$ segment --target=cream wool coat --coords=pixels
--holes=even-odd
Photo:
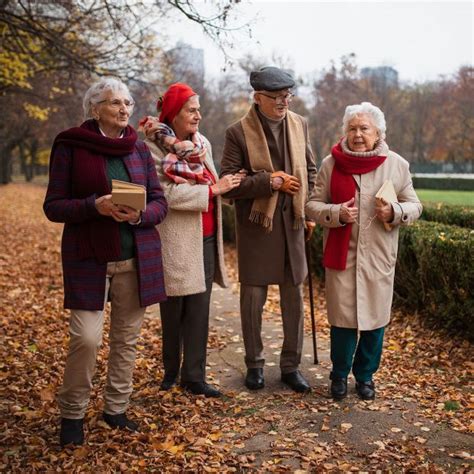
[[[409,224],[421,216],[422,206],[413,187],[408,162],[390,150],[384,163],[373,171],[362,175],[353,175],[356,185],[355,205],[359,210],[358,224],[353,223],[346,268],[342,271],[326,269],[326,291],[328,320],[332,326],[365,330],[372,330],[386,326],[390,319],[395,269],[398,247],[399,226]],[[331,174],[336,160],[330,155],[323,160],[312,195],[306,206],[306,214],[324,227],[323,245],[325,246],[330,228],[340,227],[339,216],[340,204],[331,204],[330,188]],[[392,230],[386,231],[382,223],[375,217],[375,195],[386,179],[392,179],[399,202],[394,204],[394,218]]]
[[[168,204],[168,213],[166,218],[157,228],[161,237],[165,287],[167,296],[182,296],[204,292],[206,288],[203,253],[203,243],[202,212],[207,212],[209,201],[209,190],[207,185],[176,184],[164,175],[161,163],[166,151],[148,139],[144,141],[148,146],[154,159],[158,176]],[[228,285],[224,261],[223,246],[222,217],[222,205],[220,196],[216,196],[215,202],[217,225],[217,251],[214,281],[224,288]],[[208,149],[205,164],[217,181],[218,177],[213,161],[210,143],[205,140]]]

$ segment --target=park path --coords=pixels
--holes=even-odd
[[[223,289],[214,284],[210,318],[211,334],[218,334],[222,343],[209,351],[207,373],[209,382],[217,385],[226,394],[243,402],[246,410],[265,422],[244,429],[234,437],[235,445],[241,455],[242,465],[250,469],[277,469],[302,472],[309,470],[315,454],[320,456],[321,471],[382,468],[389,470],[394,466],[439,471],[466,471],[473,467],[474,439],[472,435],[453,430],[445,422],[437,423],[422,415],[416,399],[408,397],[391,398],[391,385],[379,380],[376,400],[372,402],[361,401],[355,393],[354,378],[350,377],[348,398],[341,402],[334,402],[329,395],[329,381],[330,363],[327,324],[318,319],[319,333],[317,339],[319,364],[314,365],[309,313],[307,319],[301,369],[312,386],[312,393],[305,395],[295,394],[280,381],[279,358],[283,336],[281,319],[277,311],[278,287],[270,287],[269,298],[271,302],[265,306],[262,334],[265,348],[265,389],[250,392],[243,384],[245,374],[244,349],[241,333],[238,294],[238,284],[234,282],[230,288]],[[318,316],[322,318],[321,310],[322,296],[317,294]],[[149,317],[159,317],[159,307],[152,307]],[[308,456],[308,447],[314,448]]]

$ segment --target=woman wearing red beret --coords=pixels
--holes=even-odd
[[[213,161],[210,142],[197,131],[201,119],[199,97],[188,85],[181,83],[172,84],[158,102],[159,117],[146,117],[140,123],[140,129],[146,134],[146,142],[154,158],[158,175],[168,203],[168,217],[158,227],[161,236],[165,285],[168,300],[160,303],[163,343],[164,378],[160,388],[167,391],[176,383],[179,374],[181,386],[194,394],[202,394],[208,397],[217,397],[221,395],[217,389],[205,382],[206,350],[207,345],[210,298],[213,281],[225,288],[227,282],[223,254],[221,203],[221,194],[239,186],[244,174],[229,175],[219,180]]]

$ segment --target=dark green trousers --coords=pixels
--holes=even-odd
[[[331,379],[340,378],[346,378],[349,374],[351,369],[357,381],[363,382],[371,380],[373,375],[377,370],[380,364],[383,342],[384,328],[360,332],[356,329],[331,326],[331,360],[333,365],[331,375]]]

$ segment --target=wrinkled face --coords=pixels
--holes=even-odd
[[[177,137],[182,140],[187,138],[198,131],[199,125],[201,118],[200,109],[200,105],[198,96],[194,96],[189,98],[175,117],[172,122],[172,127]]]
[[[289,103],[291,102],[292,96],[291,91],[288,89],[277,91],[261,91],[255,92],[254,99],[260,110],[265,116],[275,120],[280,120],[284,118],[288,110]]]
[[[355,152],[365,152],[372,151],[375,147],[376,142],[379,138],[379,133],[370,116],[366,114],[358,114],[349,121],[348,123],[346,135],[347,135],[347,141],[349,149]]]
[[[123,92],[110,90],[105,92],[102,100],[95,104],[92,108],[93,117],[97,120],[100,128],[107,136],[114,137],[119,136],[121,132],[128,124],[131,113],[133,109],[133,102],[129,96]]]

